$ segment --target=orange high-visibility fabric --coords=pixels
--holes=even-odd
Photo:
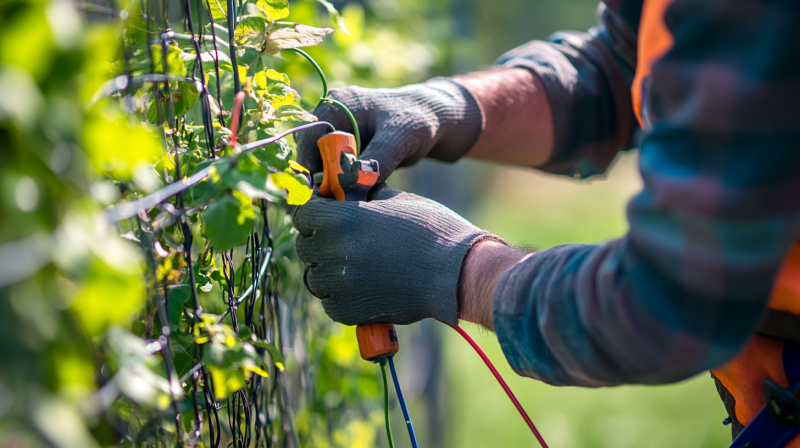
[[[783,388],[789,386],[784,370],[782,353],[785,342],[756,334],[740,353],[732,361],[717,369],[711,371],[733,397],[735,401],[735,415],[740,424],[747,425],[765,404],[763,389],[763,381],[769,377]],[[800,245],[794,245],[787,256],[775,283],[769,305],[772,309],[800,314]],[[789,443],[786,448],[800,448],[800,434]]]
[[[664,13],[673,0],[646,0],[643,5],[639,31],[637,54],[637,66],[632,86],[632,101],[635,114],[642,128],[646,128],[642,115],[643,88],[644,80],[650,76],[652,64],[668,52],[674,44],[674,39],[664,22]]]
[[[742,425],[747,425],[764,406],[763,381],[768,377],[783,387],[789,387],[783,366],[782,353],[785,342],[756,334],[735,359],[720,368],[711,371],[714,375],[735,399],[735,417]],[[664,15],[673,0],[644,0],[640,24],[637,53],[637,66],[631,90],[633,107],[636,116],[642,128],[646,128],[642,110],[645,97],[645,81],[651,76],[651,66],[674,46],[674,39],[664,21]],[[800,315],[800,245],[794,245],[784,263],[774,286],[770,302],[770,308]],[[800,434],[791,441],[787,448],[800,448]]]
[[[747,425],[761,409],[766,404],[763,392],[763,381],[769,377],[782,387],[788,387],[788,381],[784,372],[782,357],[784,342],[760,335],[756,335],[734,359],[718,369],[713,369],[712,372],[715,376],[735,399],[735,414],[740,423]]]

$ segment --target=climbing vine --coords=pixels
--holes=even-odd
[[[217,446],[252,447],[348,446],[380,424],[379,386],[373,368],[356,360],[355,338],[330,324],[302,287],[302,268],[293,252],[294,231],[286,208],[310,199],[312,180],[308,172],[293,161],[292,133],[309,126],[325,126],[302,106],[319,100],[303,101],[287,75],[274,68],[314,62],[301,48],[316,45],[334,32],[333,28],[285,22],[290,10],[286,0],[124,0],[103,6],[66,1],[11,0],[0,5],[0,92],[19,92],[18,97],[0,99],[0,144],[9,150],[0,155],[0,177],[13,195],[2,202],[0,260],[1,330],[0,407],[2,444],[20,440],[33,446]],[[338,33],[347,33],[343,19],[331,4],[321,1]]]

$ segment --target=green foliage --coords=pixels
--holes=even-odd
[[[141,307],[144,296],[144,289],[140,277],[137,272],[127,273],[111,268],[100,260],[95,260],[84,280],[83,288],[77,294],[71,307],[71,311],[76,315],[88,337],[100,334],[110,326],[114,324],[127,324],[136,311]],[[115,306],[107,306],[112,299]]]
[[[166,1],[121,0],[116,11],[102,9],[88,22],[70,1],[12,0],[0,3],[0,189],[0,399],[0,446],[223,446],[351,446],[354,439],[334,436],[347,427],[367,446],[376,440],[372,414],[379,409],[375,367],[352,356],[353,339],[326,336],[339,331],[305,290],[293,246],[296,233],[283,207],[305,203],[311,196],[309,172],[293,161],[293,143],[285,138],[244,152],[241,145],[271,137],[299,123],[317,121],[307,110],[278,56],[281,50],[319,44],[333,29],[278,21],[290,15],[286,0],[246,0],[238,3],[235,42],[227,42],[227,1],[187,1],[193,24],[168,14]],[[114,213],[148,198],[199,173],[208,173],[198,184],[126,213]],[[246,93],[242,109],[233,110],[235,91]],[[337,384],[348,401],[328,399]]]
[[[289,6],[286,0],[257,0],[257,7],[268,17],[272,20],[279,20],[288,17],[289,13]]]
[[[122,179],[129,180],[136,169],[145,169],[163,153],[161,143],[153,130],[140,123],[136,123],[123,113],[117,104],[102,102],[94,106],[89,110],[85,119],[83,130],[83,147],[94,169],[99,172],[106,172]]]
[[[207,208],[204,214],[204,229],[205,235],[209,242],[217,251],[228,251],[234,247],[244,245],[248,237],[252,233],[254,226],[254,211],[249,199],[245,197],[247,204],[241,204],[239,200],[231,195],[226,195],[221,198],[212,202]]]

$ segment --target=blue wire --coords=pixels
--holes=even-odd
[[[401,407],[404,416],[406,421],[411,442],[413,448],[417,448],[417,443],[413,427],[400,387],[395,368],[392,358],[390,356],[389,360],[389,364],[393,380]]]

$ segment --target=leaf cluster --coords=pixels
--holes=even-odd
[[[11,0],[0,3],[0,192],[0,401],[0,445],[57,446],[218,446],[222,444],[294,446],[310,440],[309,414],[344,425],[366,414],[346,414],[341,403],[317,406],[332,389],[330,378],[370,377],[360,360],[319,370],[333,326],[304,290],[301,267],[293,251],[294,231],[283,207],[305,203],[311,195],[309,172],[294,162],[292,142],[284,139],[242,153],[241,144],[271,137],[286,128],[317,119],[302,106],[300,94],[278,63],[281,50],[318,44],[334,30],[283,22],[290,10],[285,0],[235,1],[237,11],[229,11],[227,1],[187,1],[189,12],[179,21],[169,16],[166,2],[122,0],[112,9],[84,6],[82,11],[63,1]],[[207,168],[210,174],[201,182],[117,222],[110,223],[104,209],[144,199]],[[350,406],[365,412],[378,404],[356,399]],[[348,398],[372,397],[347,385]],[[241,108],[233,106],[238,91],[245,92]],[[238,25],[229,34],[229,13]],[[328,4],[332,20],[339,14]]]

